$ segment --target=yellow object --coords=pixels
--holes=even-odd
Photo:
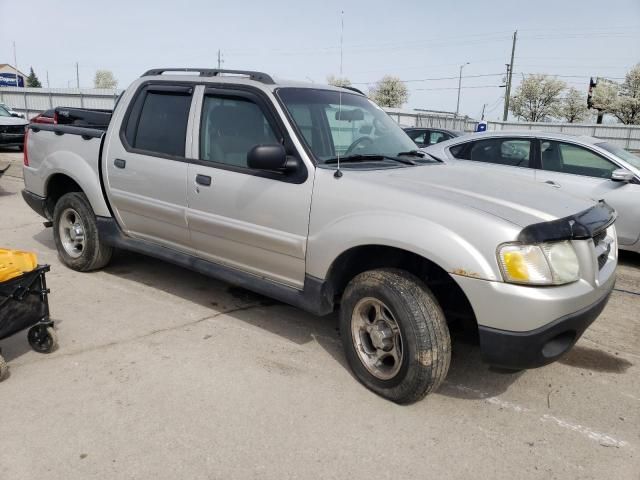
[[[527,265],[522,253],[516,251],[511,252],[505,252],[503,257],[506,270],[512,279],[518,281],[529,281],[529,274]]]
[[[33,270],[37,267],[37,256],[33,253],[16,250],[0,249],[0,282],[4,282]]]

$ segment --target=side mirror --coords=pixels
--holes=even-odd
[[[11,113],[11,116],[14,117],[21,118],[21,115],[17,113]]]
[[[621,182],[628,183],[633,181],[635,177],[633,173],[628,171],[624,169],[617,169],[612,172],[611,176],[611,180],[617,182]]]
[[[267,144],[263,145],[255,145],[247,154],[247,164],[249,168],[263,170],[283,172],[289,172],[295,170],[297,164],[296,160],[287,156],[284,146],[280,144]]]

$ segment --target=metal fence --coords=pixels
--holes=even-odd
[[[30,118],[46,110],[60,106],[103,109],[113,109],[116,99],[121,90],[101,89],[63,89],[0,87],[0,103],[4,103],[17,111],[24,113],[26,118]]]
[[[531,130],[578,135],[594,136],[631,151],[640,151],[640,126],[631,126],[615,124],[589,124],[516,122],[512,121],[504,122],[490,121],[487,126],[489,130],[497,131],[502,130],[508,131]],[[468,132],[474,132],[479,121],[466,117],[456,117],[452,115],[427,113],[394,109],[385,109],[401,126],[433,127]]]
[[[0,87],[0,103],[4,103],[16,110],[25,113],[26,118],[30,118],[45,110],[59,106],[87,108],[112,109],[121,90],[89,89],[61,89]],[[640,151],[640,126],[629,126],[613,124],[596,125],[592,124],[544,123],[510,122],[496,122],[492,121],[488,123],[488,130],[535,130],[553,132],[559,132],[576,135],[587,135],[600,138],[629,150]],[[386,108],[387,113],[404,127],[433,127],[468,132],[475,131],[478,121],[468,117],[456,116],[452,113],[409,110]]]

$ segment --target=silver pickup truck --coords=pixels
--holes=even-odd
[[[397,403],[412,403],[438,387],[447,375],[451,357],[450,331],[455,327],[475,334],[486,362],[515,370],[547,365],[569,350],[604,308],[615,281],[617,254],[614,212],[605,202],[578,197],[502,172],[496,175],[471,165],[446,165],[416,149],[412,141],[378,106],[353,89],[274,81],[269,75],[258,72],[199,69],[177,75],[170,69],[149,70],[126,90],[106,122],[82,122],[83,112],[58,109],[59,125],[30,125],[24,154],[24,200],[52,226],[61,262],[78,271],[90,271],[107,265],[114,248],[133,250],[169,261],[274,298],[321,316],[339,309],[345,355],[355,375],[367,388]]]

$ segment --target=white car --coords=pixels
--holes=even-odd
[[[10,114],[12,116],[20,118],[25,118],[24,114],[21,113],[14,110],[7,105],[3,103],[0,103],[0,107],[1,107],[8,111]]]
[[[484,165],[493,172],[497,169],[541,182],[577,195],[605,201],[617,210],[619,217],[616,224],[620,249],[640,252],[640,157],[604,140],[592,137],[535,131],[497,131],[467,135],[436,144],[424,149],[431,155],[446,162],[471,162]]]

